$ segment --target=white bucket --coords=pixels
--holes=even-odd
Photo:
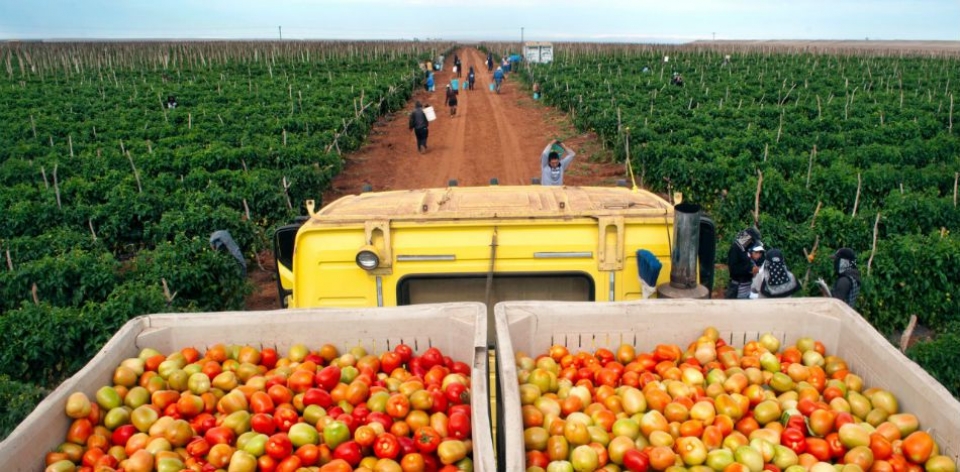
[[[436,114],[434,108],[431,106],[429,106],[422,109],[428,121],[434,121],[436,118]]]

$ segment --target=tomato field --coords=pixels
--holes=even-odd
[[[621,160],[629,155],[637,185],[664,193],[682,192],[685,199],[701,204],[717,223],[719,264],[735,232],[756,222],[768,247],[780,248],[809,295],[820,296],[814,282],[818,277],[833,282],[831,252],[844,246],[856,249],[864,280],[857,310],[888,335],[907,326],[910,315],[917,315],[920,325],[956,332],[960,303],[951,288],[960,277],[960,212],[957,193],[960,152],[960,59],[954,55],[861,54],[854,52],[833,55],[743,48],[626,46],[560,45],[553,64],[529,66],[524,79],[539,84],[546,102],[568,112],[578,129],[595,131]],[[955,395],[960,393],[960,373],[941,357],[919,354]],[[684,76],[684,86],[670,85],[674,72]],[[947,346],[955,360],[960,352]]]
[[[215,230],[228,230],[248,256],[268,248],[271,229],[300,213],[305,199],[316,199],[341,166],[340,154],[357,148],[378,116],[403,107],[419,79],[417,62],[449,46],[433,43],[251,43],[245,42],[135,43],[7,43],[0,45],[0,117],[0,243],[0,328],[10,340],[0,351],[0,376],[5,394],[21,400],[0,422],[4,435],[32,408],[37,398],[85,364],[116,329],[133,316],[147,313],[239,309],[248,290],[237,262],[225,252],[211,250],[208,240]],[[172,95],[177,107],[167,106]]]

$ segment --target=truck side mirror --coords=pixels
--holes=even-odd
[[[281,307],[286,308],[287,304],[286,300],[288,296],[292,294],[292,287],[284,288],[282,277],[280,277],[280,270],[281,266],[291,272],[293,272],[295,237],[303,222],[297,222],[299,223],[287,225],[277,228],[274,234],[274,252],[277,275],[278,293],[280,301]]]

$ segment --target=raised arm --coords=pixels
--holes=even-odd
[[[565,149],[565,153],[561,161],[561,167],[565,169],[571,163],[574,158],[576,154],[573,150],[563,143],[560,145]]]
[[[558,141],[554,140],[547,144],[543,151],[541,155],[541,168],[548,166],[549,154],[553,145]]]

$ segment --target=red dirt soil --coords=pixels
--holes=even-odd
[[[540,175],[540,154],[548,142],[557,137],[577,152],[577,156],[564,175],[565,185],[591,185],[610,186],[626,176],[623,164],[616,164],[593,133],[578,133],[564,113],[532,99],[532,92],[509,74],[499,95],[489,90],[493,74],[485,69],[483,53],[475,48],[463,48],[456,51],[465,69],[474,66],[476,81],[474,90],[461,90],[458,96],[459,105],[455,116],[450,116],[444,101],[445,86],[456,76],[453,72],[453,54],[448,55],[442,71],[435,72],[436,92],[416,91],[403,110],[381,118],[373,127],[365,145],[355,153],[344,155],[344,169],[323,195],[323,203],[331,202],[342,196],[360,193],[364,185],[369,184],[374,191],[444,187],[454,178],[460,186],[486,186],[496,177],[501,185],[525,185]],[[259,254],[259,266],[249,271],[249,279],[256,289],[246,300],[247,310],[278,309],[279,305],[272,252],[264,251]],[[430,123],[427,152],[419,155],[413,133],[408,127],[408,118],[416,100],[435,108],[438,119]],[[468,75],[465,70],[460,79],[461,84]]]

